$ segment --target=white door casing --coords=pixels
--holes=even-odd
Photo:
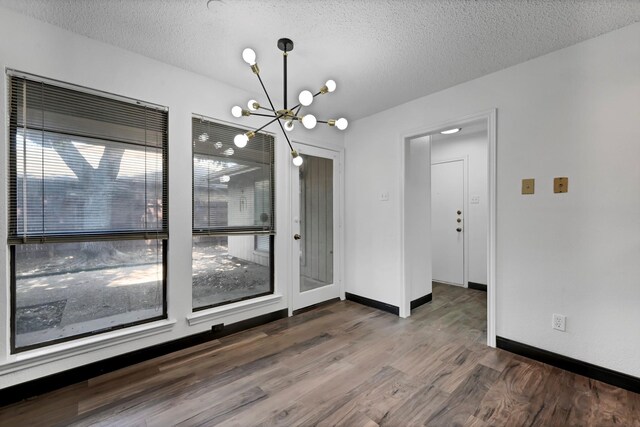
[[[488,206],[487,253],[487,346],[496,347],[496,295],[497,291],[496,276],[497,252],[496,244],[497,228],[496,214],[497,202],[497,109],[492,109],[460,117],[453,117],[443,121],[431,122],[426,118],[426,123],[415,129],[409,130],[400,136],[399,152],[400,172],[401,178],[399,188],[399,207],[402,212],[406,212],[410,203],[406,198],[407,162],[408,148],[411,140],[438,132],[444,129],[463,126],[467,124],[482,120],[487,124],[487,136],[488,144],[487,148]],[[401,242],[400,261],[401,267],[400,317],[407,317],[411,316],[411,285],[409,272],[413,264],[421,261],[412,256],[407,237],[413,230],[404,213],[400,218]],[[432,198],[428,187],[428,199]],[[429,234],[428,238],[429,244],[431,239],[429,226]]]

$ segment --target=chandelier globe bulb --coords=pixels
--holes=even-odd
[[[285,130],[290,131],[292,131],[294,128],[294,124],[293,120],[289,120],[287,121],[286,121],[284,126]]]
[[[234,137],[234,144],[239,148],[244,148],[247,144],[249,138],[244,134],[239,134]]]
[[[302,119],[302,123],[304,127],[308,129],[312,129],[316,126],[317,122],[317,120],[315,116],[311,114],[306,114]]]
[[[259,107],[259,103],[256,100],[252,99],[248,101],[247,105],[249,110],[252,111],[257,111]]]
[[[300,94],[299,96],[299,100],[300,104],[304,106],[308,106],[312,104],[314,98],[312,93],[311,92],[307,90],[303,90]]]
[[[231,112],[234,117],[238,118],[242,116],[242,108],[239,106],[234,106],[233,108],[232,106]]]
[[[242,53],[242,57],[244,61],[248,64],[252,66],[256,64],[256,54],[254,50],[250,48],[245,48]]]
[[[335,124],[338,129],[340,130],[344,130],[348,127],[348,123],[347,119],[343,118],[341,118],[337,120]]]

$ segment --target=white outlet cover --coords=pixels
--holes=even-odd
[[[471,198],[470,203],[473,204],[479,204],[480,202],[480,196],[478,195],[472,195]]]
[[[566,328],[566,316],[559,314],[553,314],[552,321],[552,328],[560,331],[565,332]]]
[[[389,199],[389,192],[387,191],[381,191],[378,197],[380,201],[388,201]]]

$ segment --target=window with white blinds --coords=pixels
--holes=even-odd
[[[245,148],[237,148],[233,142],[234,136],[247,130],[223,124],[199,117],[194,117],[192,122],[193,144],[193,234],[192,257],[192,306],[194,311],[273,293],[273,269],[275,221],[274,188],[274,139],[271,135],[260,133],[250,140]]]
[[[154,238],[167,238],[167,114],[166,109],[98,95],[17,74],[9,76],[9,100],[10,106],[9,129],[10,182],[9,195],[9,243],[15,243],[144,237],[152,233]]]
[[[8,88],[9,144],[8,239],[11,261],[11,351],[15,353],[99,333],[166,318],[166,269],[168,229],[167,168],[168,161],[167,108],[9,70],[7,74]]]

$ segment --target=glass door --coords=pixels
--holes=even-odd
[[[294,170],[292,176],[293,241],[293,310],[299,309],[340,296],[336,278],[338,270],[336,263],[339,244],[336,231],[339,219],[338,168],[339,152],[313,147],[297,145],[296,149],[303,158],[303,164]]]

